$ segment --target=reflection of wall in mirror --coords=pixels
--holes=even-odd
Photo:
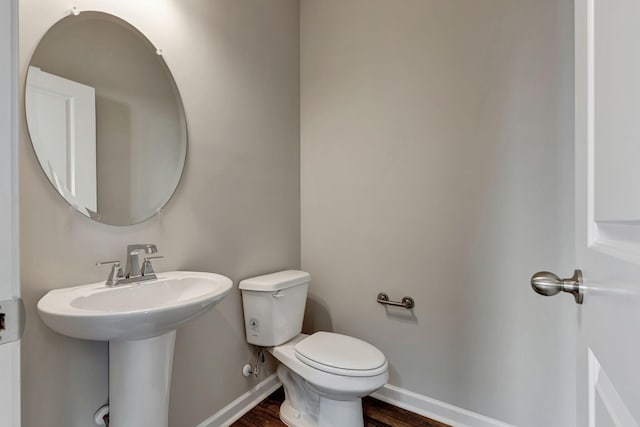
[[[164,66],[154,50],[136,34],[124,29],[121,24],[100,19],[85,18],[66,22],[74,27],[70,32],[66,25],[55,26],[40,43],[32,59],[32,64],[57,74],[82,82],[88,82],[96,88],[98,211],[103,221],[118,224],[134,223],[144,220],[162,206],[175,186],[184,155],[184,130],[176,95]]]

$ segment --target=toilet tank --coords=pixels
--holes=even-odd
[[[310,273],[294,270],[287,270],[243,280],[239,285],[242,295],[246,335],[248,343],[259,346],[266,347],[276,346],[284,343],[301,333],[308,287],[310,280]]]

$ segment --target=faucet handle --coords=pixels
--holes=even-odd
[[[153,259],[160,259],[165,257],[163,256],[154,256],[150,257],[145,257],[144,260],[141,270],[141,275],[145,276],[150,275],[154,275],[155,273],[151,261]]]
[[[121,267],[120,261],[104,261],[102,262],[97,262],[96,265],[97,266],[113,264],[111,271],[105,283],[106,286],[114,286],[118,284],[119,279],[123,278],[123,273]]]
[[[99,266],[113,264],[120,264],[120,261],[118,260],[114,260],[116,261],[104,261],[96,262],[96,266]]]

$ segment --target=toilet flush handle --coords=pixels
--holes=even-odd
[[[272,294],[272,297],[278,299],[278,298],[282,298],[284,296],[284,292],[283,294],[282,290],[278,290]]]

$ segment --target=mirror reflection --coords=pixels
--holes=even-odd
[[[100,222],[116,225],[128,225],[144,221],[160,210],[171,197],[180,179],[186,155],[187,135],[185,115],[175,82],[160,52],[133,26],[114,16],[97,12],[84,12],[77,16],[71,15],[57,22],[45,35],[35,50],[28,70],[25,99],[27,122],[32,144],[43,171],[59,194],[80,212]]]

